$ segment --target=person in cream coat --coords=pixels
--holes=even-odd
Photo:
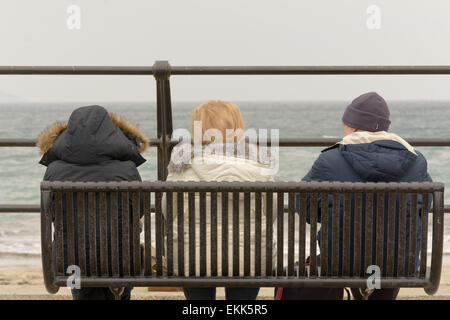
[[[262,150],[254,144],[248,143],[242,139],[245,126],[239,108],[233,103],[218,101],[208,101],[198,106],[193,112],[193,117],[191,123],[191,132],[195,139],[200,139],[201,143],[196,147],[188,143],[181,143],[174,148],[168,168],[168,181],[273,181],[274,177],[272,169],[276,160],[272,156],[265,154],[261,156]],[[233,196],[230,192],[228,199],[228,263],[228,276],[232,275],[233,231]],[[243,246],[244,230],[244,198],[241,193],[239,201],[239,245],[240,276],[244,276],[244,250]],[[184,267],[185,275],[189,275],[189,227],[188,194],[184,193],[184,241],[185,263]],[[221,194],[217,199],[217,242],[218,276],[222,276],[222,229]],[[206,219],[207,275],[211,275],[211,232],[210,195],[206,194]],[[260,288],[225,288],[226,299],[255,299]],[[178,239],[181,235],[177,234],[177,195],[173,194],[173,230],[174,234],[173,245],[174,273],[178,273]],[[215,299],[216,293],[216,288],[184,288],[184,292],[187,299]],[[251,234],[251,275],[255,275],[255,238],[254,234],[255,222],[255,208],[254,195],[251,194],[250,204]],[[196,250],[196,267],[195,274],[200,275],[200,261],[199,254],[200,246],[199,221],[199,194],[195,195]],[[266,232],[266,197],[263,193],[262,200],[262,228],[261,259],[265,262]],[[272,223],[276,223],[276,199],[273,198],[273,219]],[[240,142],[244,144],[242,155],[234,150]],[[266,274],[266,265],[262,262],[261,269],[262,274]],[[276,243],[274,242],[272,251],[275,262]],[[163,199],[163,210],[165,214],[165,199]],[[218,135],[222,135],[222,139],[218,139]]]

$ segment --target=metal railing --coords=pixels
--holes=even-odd
[[[154,76],[156,81],[157,99],[157,137],[151,140],[150,145],[158,148],[158,180],[165,180],[167,176],[167,165],[169,161],[171,148],[179,141],[170,140],[173,129],[170,84],[169,76],[180,75],[443,75],[450,74],[450,66],[172,66],[166,61],[156,61],[153,66],[21,66],[0,66],[0,75],[133,75]],[[280,139],[279,147],[319,147],[332,145],[338,141],[337,139]],[[450,147],[450,139],[411,138],[406,140],[414,146],[429,146]],[[36,139],[0,139],[0,147],[35,147]],[[0,206],[0,212],[39,212],[39,205],[15,205],[5,204]],[[450,214],[450,205],[445,205],[445,212]],[[270,140],[266,142],[270,144]]]
[[[167,73],[168,76],[175,75],[425,75],[450,74],[450,66],[170,66],[167,61],[156,61],[153,66],[0,66],[0,75],[151,75],[155,76],[159,74],[163,75]]]
[[[275,142],[281,147],[327,147],[340,141],[339,139],[331,138],[281,138]],[[450,138],[405,138],[405,140],[413,146],[440,147],[450,147]],[[0,147],[36,147],[36,139],[0,139]],[[150,138],[150,147],[158,147],[161,143],[161,139],[155,138]],[[262,143],[266,145],[271,145],[272,143],[271,139],[264,140],[258,140],[258,144]],[[179,140],[171,140],[167,142],[172,147],[179,143]]]

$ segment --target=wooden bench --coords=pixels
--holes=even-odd
[[[48,293],[55,293],[70,280],[66,269],[72,265],[79,266],[81,287],[236,287],[340,287],[367,288],[367,269],[371,264],[380,266],[380,288],[421,287],[429,294],[435,294],[439,285],[442,265],[444,208],[443,201],[444,183],[411,183],[257,182],[45,182],[41,184],[41,239],[44,282]],[[189,273],[174,265],[174,246],[183,244],[180,239],[173,243],[173,218],[182,217],[185,209],[190,218],[195,213],[195,198],[199,199],[200,225],[190,224],[186,226],[178,218],[178,227],[189,233],[189,241],[194,242],[196,231],[200,233],[200,275],[195,275],[195,246],[190,246],[190,253],[178,249],[177,261],[189,261]],[[232,239],[232,270],[228,270],[228,254],[224,251],[221,260],[217,259],[217,207],[228,213],[228,221],[235,221],[239,215],[244,215],[244,224],[234,223],[231,231],[226,224],[221,231]],[[261,246],[261,200],[267,201],[267,244],[275,237],[278,246]],[[174,195],[190,194],[187,208],[183,208],[183,201],[179,202],[178,212],[173,212],[172,200]],[[242,265],[239,260],[240,238],[232,235],[240,229],[246,232],[243,240],[244,260]],[[211,212],[210,240],[207,236],[205,218],[207,212]],[[430,247],[428,230],[429,216],[432,224],[431,241],[431,260],[426,258]],[[322,208],[317,200],[329,198],[328,208]],[[244,212],[239,212],[239,196],[244,199]],[[254,229],[256,240],[251,244],[249,231]],[[301,262],[295,267],[295,261],[303,262],[310,255],[310,267]],[[317,232],[321,228],[321,243],[317,246]],[[255,214],[255,226],[250,225],[250,214]],[[417,246],[418,229],[421,237],[420,250]],[[276,211],[271,208],[273,199],[277,200]],[[276,217],[278,222],[273,227],[270,217]],[[221,199],[232,199],[233,206],[229,207],[228,202]],[[276,259],[272,262],[272,250],[276,250]],[[211,251],[207,254],[206,242],[210,243]],[[263,249],[266,253],[266,261],[261,260]],[[251,245],[256,255],[250,259]],[[265,274],[261,273],[262,265],[267,266]],[[239,276],[241,264],[245,276]],[[167,211],[165,217],[161,209],[166,206]],[[296,214],[296,197],[299,210]],[[228,250],[228,246],[222,246],[222,250]],[[209,265],[210,275],[205,271]]]

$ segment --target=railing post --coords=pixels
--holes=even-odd
[[[155,61],[153,68],[153,74],[156,80],[157,92],[157,123],[158,139],[160,139],[160,143],[158,147],[158,180],[166,181],[167,175],[167,168],[170,158],[170,145],[169,143],[173,129],[172,122],[171,100],[170,87],[170,82],[169,80],[171,67],[168,61]]]

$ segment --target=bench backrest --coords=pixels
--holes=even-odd
[[[41,218],[42,252],[44,278],[48,292],[56,292],[60,286],[65,286],[68,278],[67,268],[72,265],[79,267],[82,286],[209,286],[362,287],[367,286],[367,268],[372,265],[378,266],[381,287],[424,287],[430,295],[437,290],[440,278],[443,244],[443,183],[414,183],[258,182],[45,182],[41,184]],[[219,241],[233,245],[230,253],[228,245],[221,245],[221,259],[218,259],[218,233],[225,235]],[[431,261],[426,257],[430,246],[428,239],[429,220],[432,224],[431,245],[432,250]],[[187,235],[189,250],[184,250],[184,237],[172,238],[175,232]],[[185,213],[192,222],[197,211],[199,223],[184,224]],[[263,214],[267,216],[264,235],[261,223]],[[176,194],[178,199],[176,213],[172,204]],[[317,245],[317,232],[321,229],[320,246]],[[194,245],[196,236],[200,239],[198,248]],[[189,265],[187,273],[182,267],[185,262]],[[228,213],[221,216],[218,222],[218,211]],[[240,230],[245,232],[242,240],[238,235]],[[306,266],[304,262],[309,255],[310,265]],[[174,247],[181,248],[174,257]],[[195,274],[198,263],[201,275]],[[263,235],[267,245],[260,244]],[[243,210],[238,201],[244,201]],[[276,223],[272,226],[272,218],[276,218]],[[239,217],[243,218],[244,223],[239,223]],[[271,240],[277,240],[274,248]],[[230,256],[232,268],[228,268]],[[183,201],[186,193],[187,204]]]

